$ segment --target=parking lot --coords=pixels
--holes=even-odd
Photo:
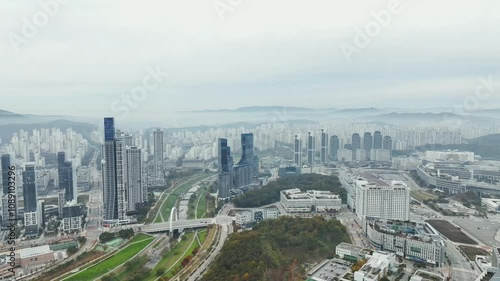
[[[474,217],[470,218],[453,218],[453,221],[463,229],[472,235],[487,246],[496,247],[500,247],[500,242],[496,241],[495,237],[500,228],[500,223],[492,220]]]
[[[317,281],[331,281],[335,279],[333,278],[339,278],[343,277],[346,273],[351,272],[351,270],[349,266],[345,264],[346,265],[338,263],[337,263],[333,261],[329,261],[323,266],[318,270],[312,274],[311,279]]]

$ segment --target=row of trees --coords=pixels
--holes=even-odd
[[[342,242],[351,242],[344,226],[337,220],[328,221],[320,216],[310,219],[283,217],[276,220],[263,221],[251,231],[236,233],[230,236],[219,255],[203,279],[204,281],[219,280],[303,280],[305,271],[302,265],[307,262],[322,260],[333,255],[336,246]],[[288,276],[293,279],[286,279]]]
[[[250,191],[234,199],[234,203],[236,207],[249,208],[258,207],[274,203],[280,200],[280,192],[287,189],[298,188],[304,191],[309,190],[313,190],[330,191],[340,195],[344,203],[347,201],[347,192],[342,187],[338,177],[313,174],[303,174],[305,175],[291,176],[282,178],[275,182],[272,182],[262,188]]]
[[[110,241],[118,237],[124,239],[130,239],[134,236],[134,232],[133,229],[124,229],[126,230],[121,230],[117,233],[112,233],[106,232],[102,233],[99,237],[99,240],[102,242],[100,243],[105,243]]]

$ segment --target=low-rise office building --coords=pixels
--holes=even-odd
[[[30,267],[48,264],[56,259],[54,253],[50,248],[48,244],[43,246],[36,247],[21,249],[19,252],[20,263],[21,267]]]
[[[443,263],[445,249],[445,245],[440,235],[430,224],[426,223],[407,222],[399,221],[368,219],[366,222],[366,235],[373,247],[380,250],[393,252],[400,256],[410,260],[423,262],[438,266]]]
[[[299,189],[289,189],[281,192],[281,203],[283,207],[287,212],[292,213],[303,213],[315,211],[316,212],[326,212],[339,211],[342,205],[342,201],[339,195],[334,194],[328,191],[324,191],[308,190],[307,192],[303,192]]]
[[[367,259],[365,258],[373,253],[373,251],[357,246],[343,242],[336,247],[336,255],[340,258],[350,262],[355,263],[359,261],[360,260]]]
[[[67,233],[70,232],[77,232],[81,231],[82,227],[82,207],[79,205],[75,205],[73,206],[69,206],[63,207],[63,231]]]
[[[236,214],[236,224],[239,226],[244,226],[255,223],[261,221],[271,219],[277,219],[279,214],[279,211],[275,208],[270,208],[266,209],[255,209],[238,212]]]
[[[396,256],[394,253],[382,252],[374,252],[372,256],[364,266],[358,271],[354,273],[354,281],[378,281],[387,275],[388,271],[396,266]]]

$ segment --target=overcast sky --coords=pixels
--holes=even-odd
[[[228,108],[258,105],[276,105],[318,107],[446,107],[461,103],[469,96],[473,96],[480,77],[492,76],[494,81],[500,81],[500,0],[457,1],[453,0],[432,1],[428,0],[374,1],[300,0],[188,0],[184,1],[162,0],[99,0],[69,1],[47,17],[47,24],[42,27],[44,9],[37,4],[51,1],[26,1],[4,0],[0,2],[0,109],[21,113],[101,116],[128,113],[131,117],[160,114],[171,111]],[[379,32],[347,60],[340,46],[346,44],[355,47],[356,28],[364,29],[374,18],[373,13],[388,9],[388,5],[395,5],[397,11]],[[147,67],[169,73],[156,89],[148,91],[143,100],[127,104],[120,100],[123,95],[128,96],[148,75]],[[500,84],[493,95],[482,102],[481,107],[500,106]],[[24,18],[33,24],[33,15],[38,15],[36,32],[23,34]],[[234,3],[230,10],[224,11],[226,3]]]

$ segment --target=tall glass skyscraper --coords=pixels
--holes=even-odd
[[[1,156],[1,161],[2,177],[2,181],[3,193],[4,195],[8,193],[8,186],[9,178],[8,174],[10,165],[11,167],[10,154],[5,154]]]
[[[294,146],[294,164],[300,167],[302,166],[302,141],[298,135],[295,135]]]
[[[162,130],[158,129],[153,132],[154,148],[154,164],[156,177],[159,178],[163,175],[163,170],[164,150],[164,146],[163,142],[164,138],[164,135]]]
[[[57,156],[58,164],[58,171],[59,189],[65,191],[65,201],[72,201],[77,202],[77,191],[74,180],[75,175],[73,166],[71,161],[66,161],[65,156],[65,152],[58,152]]]
[[[234,183],[233,182],[234,178],[233,169],[233,160],[230,153],[231,149],[228,145],[227,139],[219,138],[218,141],[218,162],[219,168],[218,166],[219,188],[219,198],[229,198],[230,196],[229,192],[233,187]]]
[[[322,130],[321,128],[321,143],[320,158],[320,162],[323,164],[327,162],[328,146],[328,135],[323,128]]]
[[[309,165],[313,165],[315,161],[315,139],[311,132],[308,132],[307,147],[307,161]]]
[[[104,168],[103,166],[104,188],[103,194],[104,202],[104,220],[118,220],[118,205],[116,159],[116,148],[115,131],[114,118],[104,118]]]
[[[249,164],[253,163],[254,153],[254,135],[251,133],[246,133],[241,135],[242,152],[242,156],[240,161],[238,164],[240,165],[245,164]]]
[[[36,177],[36,172],[34,164],[26,164],[24,169],[23,176],[23,185],[24,205],[24,209],[25,213],[30,212],[37,212],[37,200]]]

